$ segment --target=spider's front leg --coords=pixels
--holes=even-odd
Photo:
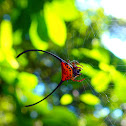
[[[80,80],[76,80],[74,79],[78,77],[82,74],[78,75],[76,75],[76,76],[71,78],[72,81],[75,81],[80,82],[86,79],[86,78]]]
[[[80,68],[83,67],[78,61],[74,60],[72,61],[71,62],[72,66],[78,68],[82,69],[82,70],[84,69]],[[82,67],[78,67],[76,66],[79,65]]]
[[[80,65],[82,67],[83,67],[79,62],[75,61],[75,64]]]

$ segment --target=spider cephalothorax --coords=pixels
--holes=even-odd
[[[85,78],[81,80],[76,80],[74,79],[81,75],[80,71],[84,69],[82,69],[83,66],[76,61],[74,60],[72,61],[68,60],[68,64],[71,66],[72,70],[72,76],[71,80],[74,81],[80,82],[84,80],[85,80]],[[80,67],[76,66],[78,65],[82,66]]]
[[[74,79],[81,75],[80,71],[81,71],[83,66],[81,65],[76,61],[75,60],[73,61],[68,60],[68,62],[67,62],[61,58],[50,52],[45,51],[41,50],[33,49],[31,50],[27,50],[21,53],[17,56],[17,58],[24,53],[31,51],[41,51],[49,54],[53,56],[59,60],[61,62],[62,76],[61,80],[57,87],[48,95],[43,99],[33,104],[25,106],[26,107],[32,106],[37,104],[44,100],[52,94],[64,81],[69,80],[80,82],[84,80],[85,80],[85,78],[81,80],[76,80]],[[76,66],[78,65],[82,66],[80,67]]]
[[[73,67],[73,74],[74,76],[81,75],[80,71],[82,70],[80,69],[76,69],[78,68]]]

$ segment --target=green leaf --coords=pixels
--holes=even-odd
[[[49,40],[47,31],[47,27],[45,21],[45,19],[43,13],[39,13],[41,14],[37,14],[37,20],[38,24],[37,28],[37,32],[39,36],[42,40],[47,41]]]
[[[83,66],[83,70],[81,70],[81,74],[82,73],[90,77],[91,77],[95,76],[98,71],[99,70],[94,69],[91,65],[83,63],[79,63]]]
[[[82,94],[80,97],[81,101],[85,102],[87,104],[91,105],[95,105],[100,103],[100,99],[94,95],[93,95],[89,93],[85,93],[87,94]]]
[[[18,45],[21,44],[22,40],[22,31],[21,30],[17,30],[13,33],[14,45]]]
[[[102,71],[98,72],[91,80],[91,83],[96,91],[98,92],[102,92],[106,90],[107,89],[110,82],[111,81],[109,73]]]
[[[18,73],[15,69],[9,67],[8,68],[6,63],[5,63],[3,64],[7,66],[6,67],[4,66],[5,67],[0,67],[0,78],[1,76],[3,80],[9,84],[14,84],[14,82],[17,77]]]
[[[71,95],[69,94],[65,94],[61,97],[60,102],[62,105],[67,105],[72,103],[73,99]]]
[[[14,56],[15,52],[12,48],[13,42],[12,27],[12,25],[10,21],[4,20],[3,20],[1,24],[1,28],[0,31],[1,29],[0,34],[0,46],[1,52],[2,52],[4,57],[9,64],[12,68],[16,69],[20,66],[19,65]],[[2,59],[1,57],[0,59]]]
[[[112,95],[114,95],[120,100],[123,102],[126,102],[126,76],[125,75],[118,71],[113,67],[112,69],[111,67],[111,74],[110,72],[112,80],[112,81],[115,85],[114,84],[114,89],[112,93]]]
[[[1,26],[0,39],[0,45],[1,49],[6,51],[7,50],[11,49],[12,47],[13,42],[12,33],[12,25],[10,21],[4,20],[1,22]]]
[[[62,18],[66,21],[71,21],[75,20],[78,16],[79,15],[79,11],[77,9],[75,5],[75,1],[73,0],[62,0],[60,1],[53,1],[52,3],[52,7],[55,12],[56,13]]]
[[[48,43],[42,40],[39,36],[37,32],[37,28],[38,24],[37,20],[34,18],[32,21],[29,32],[30,37],[31,41],[35,48],[45,50],[47,50],[48,46]]]
[[[43,98],[45,98],[43,96],[39,96],[31,91],[27,90],[20,90],[18,87],[16,90],[16,94],[18,95],[16,95],[19,101],[19,102],[23,104],[23,106],[35,103],[39,101]],[[43,101],[38,104],[37,104],[34,106],[32,107],[34,108],[38,111],[40,112],[38,113],[45,114],[49,111],[48,108],[48,104],[47,100],[45,100]],[[27,109],[30,109],[30,107],[27,107]]]
[[[0,50],[0,61],[1,63],[4,59],[4,53],[3,55],[2,50]]]
[[[52,8],[51,4],[48,3],[44,5],[44,15],[47,26],[49,36],[54,43],[60,46],[63,46],[65,44],[66,38],[66,27],[65,23],[52,9]]]
[[[106,50],[102,48],[95,48],[91,50],[85,48],[81,48],[79,51],[86,56],[96,60],[100,62],[109,63],[110,62],[110,58],[107,50]]]
[[[14,58],[13,50],[8,51],[10,50],[8,50],[5,55],[6,57],[7,62],[9,63],[12,68],[16,69],[20,66],[19,65],[17,61],[15,56]]]
[[[109,72],[112,70],[110,69],[114,66],[110,65],[106,64],[107,63],[100,62],[99,64],[99,68],[104,71]]]
[[[18,77],[18,84],[17,82],[18,86],[19,87],[25,90],[32,90],[34,87],[35,89],[35,87],[38,83],[38,79],[37,78],[34,74],[26,73],[28,72],[23,72],[19,74]]]
[[[46,126],[78,126],[77,117],[71,112],[66,108],[64,107],[59,106],[61,107],[55,107],[51,110],[53,111],[51,111],[45,116],[44,117],[42,120],[43,121],[43,125]]]

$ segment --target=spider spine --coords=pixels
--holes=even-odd
[[[41,51],[51,55],[58,59],[60,62],[65,62],[66,64],[66,61],[65,61],[61,58],[50,52],[49,52],[42,50],[34,49],[30,49],[32,50],[28,50],[24,51],[17,56],[16,58],[17,58],[23,54],[30,51]]]
[[[56,88],[57,90],[63,82],[62,80],[61,80],[57,87],[49,94],[44,98],[41,100],[35,103],[30,105],[26,105],[25,107],[28,107],[33,106],[41,102],[47,98],[54,92],[55,92]]]

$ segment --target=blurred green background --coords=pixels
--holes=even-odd
[[[0,0],[0,126],[93,126],[126,126],[126,112],[125,114],[126,106],[126,60],[122,60],[116,57],[115,55],[105,48],[101,42],[101,36],[105,31],[109,31],[109,27],[113,25],[113,16],[106,16],[104,13],[104,9],[100,7],[94,10],[92,9],[87,9],[81,12],[76,6],[76,2],[73,0]],[[29,49],[40,49],[49,51],[66,60],[76,60],[82,64],[83,66],[82,76],[77,79],[81,79],[86,78],[86,80],[81,82],[72,82],[71,80],[64,82],[58,90],[46,100],[32,107],[23,107],[26,105],[34,103],[40,100],[54,89],[61,80],[61,73],[60,62],[56,59],[46,54],[38,52],[29,52],[16,59],[16,56],[23,51]],[[120,25],[125,22],[121,20],[115,19]]]

